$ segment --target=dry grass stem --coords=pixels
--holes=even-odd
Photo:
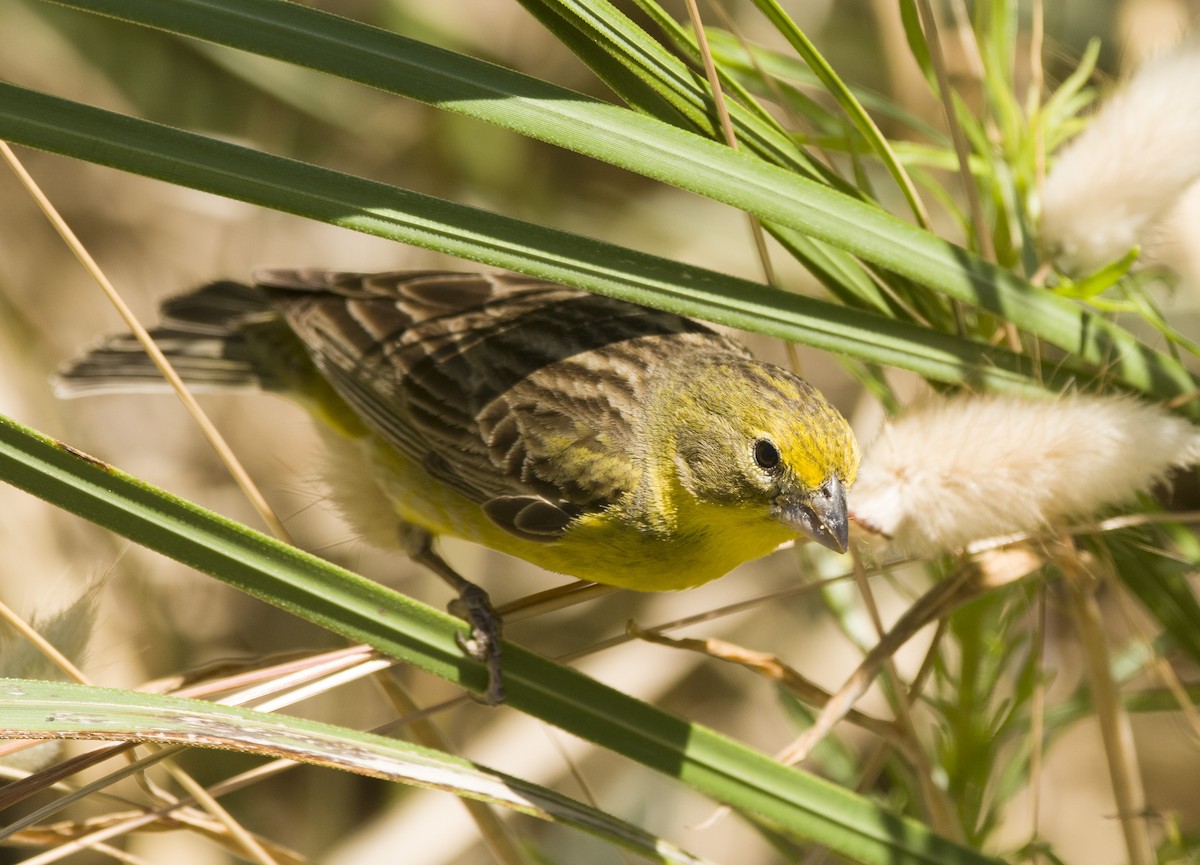
[[[1147,820],[1147,805],[1135,749],[1131,724],[1113,677],[1103,619],[1094,593],[1096,581],[1069,538],[1064,537],[1055,554],[1055,560],[1065,576],[1070,609],[1083,650],[1092,700],[1104,745],[1107,765],[1130,865],[1151,865],[1155,860],[1154,846],[1151,840]]]
[[[529,861],[508,823],[501,819],[496,809],[483,802],[474,799],[459,797],[460,802],[470,815],[479,832],[480,839],[494,861],[503,865],[529,865]],[[400,716],[410,716],[414,719],[406,726],[413,740],[422,746],[453,754],[459,751],[432,719],[421,713],[421,708],[403,686],[392,675],[380,674],[373,680]]]
[[[913,720],[907,689],[895,665],[893,654],[883,659],[882,668],[889,684],[897,723],[903,737],[911,744],[912,766],[931,825],[941,834],[960,842],[966,840],[961,827],[955,818],[953,806],[935,782],[933,766],[921,743],[920,737]],[[855,554],[855,574],[860,596],[869,614],[877,639],[882,640],[886,635],[884,624],[859,556]]]
[[[931,622],[949,615],[953,610],[987,590],[1012,583],[1034,572],[1044,564],[1044,559],[1028,549],[1016,549],[965,562],[956,574],[937,583],[916,601],[872,649],[825,706],[814,724],[787,749],[779,759],[790,764],[802,762],[864,694],[889,659],[913,636]]]
[[[727,145],[734,150],[740,149],[728,108],[727,103],[696,0],[685,0],[685,6],[693,28],[702,62],[711,92],[719,126]],[[758,218],[752,214],[746,214],[748,225],[765,281],[768,285],[776,285],[777,281],[764,231]]]
[[[672,638],[651,630],[643,630],[632,620],[628,625],[628,631],[633,637],[647,642],[702,654],[714,659],[743,667],[785,688],[806,704],[818,707],[824,706],[832,699],[829,693],[774,654],[755,651],[718,638]],[[911,760],[914,756],[911,749],[911,742],[904,736],[895,722],[880,719],[851,708],[846,714],[845,720],[882,738]]]
[[[181,378],[138,320],[115,287],[55,207],[5,142],[0,141],[0,155],[7,163],[66,244],[99,286],[176,393],[196,425],[254,508],[275,536],[291,544],[289,534],[227,442],[188,389]]]
[[[979,190],[970,168],[970,147],[957,117],[952,88],[933,7],[929,0],[918,0],[918,7],[931,61],[936,77],[945,121],[954,145],[963,192],[967,199],[971,215],[970,223],[974,228],[974,239],[981,256],[988,261],[995,261],[995,250],[985,217]]]

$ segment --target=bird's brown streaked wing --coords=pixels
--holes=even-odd
[[[437,456],[437,438],[430,441],[414,423],[405,386],[413,358],[423,357],[423,351],[412,351],[413,335],[432,321],[443,321],[436,331],[454,333],[454,319],[511,295],[534,295],[557,286],[515,276],[413,271],[386,273],[360,273],[308,269],[302,270],[263,270],[255,272],[254,280],[306,347],[316,365],[344,399],[383,438],[448,483],[460,486],[452,472],[442,472]],[[443,435],[450,434],[452,425],[470,429],[469,417],[452,418],[448,410]],[[457,403],[452,396],[457,385],[450,383],[447,388],[448,409]],[[432,334],[418,343],[429,351],[436,336]],[[453,336],[440,346],[453,352]],[[454,436],[455,440],[469,445],[469,436]],[[459,490],[479,500],[472,489],[464,487]]]
[[[744,348],[697,323],[678,316],[520,276],[428,272],[365,275],[314,271],[274,271],[254,275],[340,395],[387,441],[422,464],[434,476],[480,504],[495,522],[517,535],[537,540],[553,539],[580,512],[602,508],[636,482],[634,419],[647,395],[655,364],[686,351],[746,353]]]

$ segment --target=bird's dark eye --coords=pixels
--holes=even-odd
[[[771,471],[777,468],[781,462],[781,454],[777,447],[768,439],[758,439],[754,445],[754,457],[756,462],[759,467],[767,471]]]

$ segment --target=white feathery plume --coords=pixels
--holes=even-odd
[[[923,556],[958,549],[976,540],[1039,530],[1131,499],[1165,477],[1171,468],[1188,465],[1200,458],[1200,429],[1160,408],[1125,396],[1064,395],[1046,399],[993,395],[939,399],[917,406],[886,426],[874,443],[865,450],[859,477],[851,493],[851,510],[857,522],[890,538],[905,551]]]
[[[1067,265],[1089,270],[1117,259],[1145,241],[1150,228],[1173,207],[1183,192],[1200,177],[1200,50],[1190,45],[1148,61],[1124,87],[1106,99],[1085,130],[1061,152],[1048,175],[1043,192],[1041,229],[1044,246],[1060,254]]]
[[[1183,191],[1175,205],[1155,226],[1147,240],[1142,260],[1149,264],[1164,266],[1175,272],[1184,284],[1194,289],[1200,288],[1200,182],[1196,182]]]

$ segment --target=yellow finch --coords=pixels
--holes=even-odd
[[[256,272],[251,286],[219,281],[162,304],[163,325],[152,334],[187,382],[203,389],[259,388],[292,396],[332,429],[328,479],[331,494],[355,529],[375,541],[400,540],[415,559],[431,567],[459,590],[474,630],[473,652],[491,665],[491,699],[500,699],[498,624],[484,593],[455,573],[431,549],[433,536],[458,536],[579,578],[639,590],[667,590],[698,586],[803,534],[840,553],[847,548],[846,490],[856,478],[858,447],[845,419],[809,384],[782,368],[753,359],[738,342],[680,316],[522,276],[431,272],[360,274],[309,270]],[[155,370],[132,337],[115,337],[63,369],[58,383],[65,394],[162,387]]]

